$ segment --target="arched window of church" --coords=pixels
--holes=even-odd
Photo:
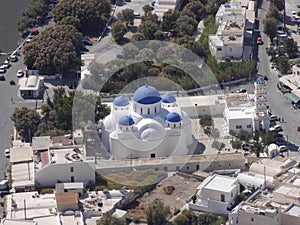
[[[156,106],[154,109],[154,113],[156,113]]]
[[[150,114],[150,108],[148,108],[148,114]]]
[[[143,108],[141,108],[141,114],[143,114]]]
[[[176,126],[176,124],[174,124],[174,129]]]

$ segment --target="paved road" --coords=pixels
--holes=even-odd
[[[287,135],[290,142],[300,147],[300,139],[297,132],[297,126],[300,125],[300,114],[298,111],[294,110],[291,104],[277,88],[276,86],[278,81],[278,76],[276,72],[270,69],[269,57],[266,53],[266,47],[269,46],[269,40],[267,36],[262,32],[261,33],[262,37],[265,43],[259,47],[258,56],[259,60],[258,65],[258,73],[263,75],[267,75],[269,79],[267,82],[267,97],[268,103],[273,113],[278,116],[285,119],[286,123],[281,124],[284,130],[284,134]],[[258,16],[260,20],[260,30],[264,29],[263,28],[262,20],[266,15],[269,3],[268,1],[264,1],[262,6],[258,13]],[[289,145],[294,151],[293,145]]]

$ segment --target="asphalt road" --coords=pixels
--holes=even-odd
[[[270,45],[268,37],[261,31],[261,35],[264,41],[264,44],[259,46],[258,55],[258,73],[263,75],[267,75],[269,79],[266,86],[268,103],[273,113],[279,117],[284,119],[285,123],[280,123],[284,130],[283,134],[288,137],[289,142],[291,142],[289,146],[291,150],[295,151],[297,146],[300,146],[300,141],[299,134],[296,127],[300,125],[300,112],[296,111],[292,106],[291,102],[287,100],[281,92],[277,89],[278,75],[275,71],[270,69],[270,59],[266,52],[266,47]],[[263,30],[263,26],[262,21],[265,16],[267,12],[269,1],[264,1],[261,8],[258,13],[258,16],[260,20],[259,24],[260,30]]]

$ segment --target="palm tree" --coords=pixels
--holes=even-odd
[[[251,149],[253,153],[254,152],[255,152],[257,156],[258,158],[259,156],[259,154],[263,152],[263,148],[264,149],[262,144],[260,142],[256,141],[255,141]]]

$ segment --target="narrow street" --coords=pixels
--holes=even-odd
[[[292,106],[291,102],[285,98],[285,96],[279,91],[277,87],[278,77],[277,73],[273,70],[271,72],[270,65],[270,59],[266,52],[266,48],[270,45],[270,41],[268,37],[263,33],[263,18],[265,18],[270,2],[268,1],[263,1],[262,7],[258,10],[259,27],[260,33],[265,44],[259,46],[258,55],[258,62],[257,66],[258,70],[258,74],[265,75],[270,79],[267,82],[267,97],[268,103],[273,114],[277,115],[279,117],[284,119],[285,123],[279,123],[284,128],[284,133],[290,142],[289,149],[293,151],[297,151],[297,146],[300,146],[300,139],[298,131],[297,133],[297,128],[300,124],[300,112],[296,111]]]

